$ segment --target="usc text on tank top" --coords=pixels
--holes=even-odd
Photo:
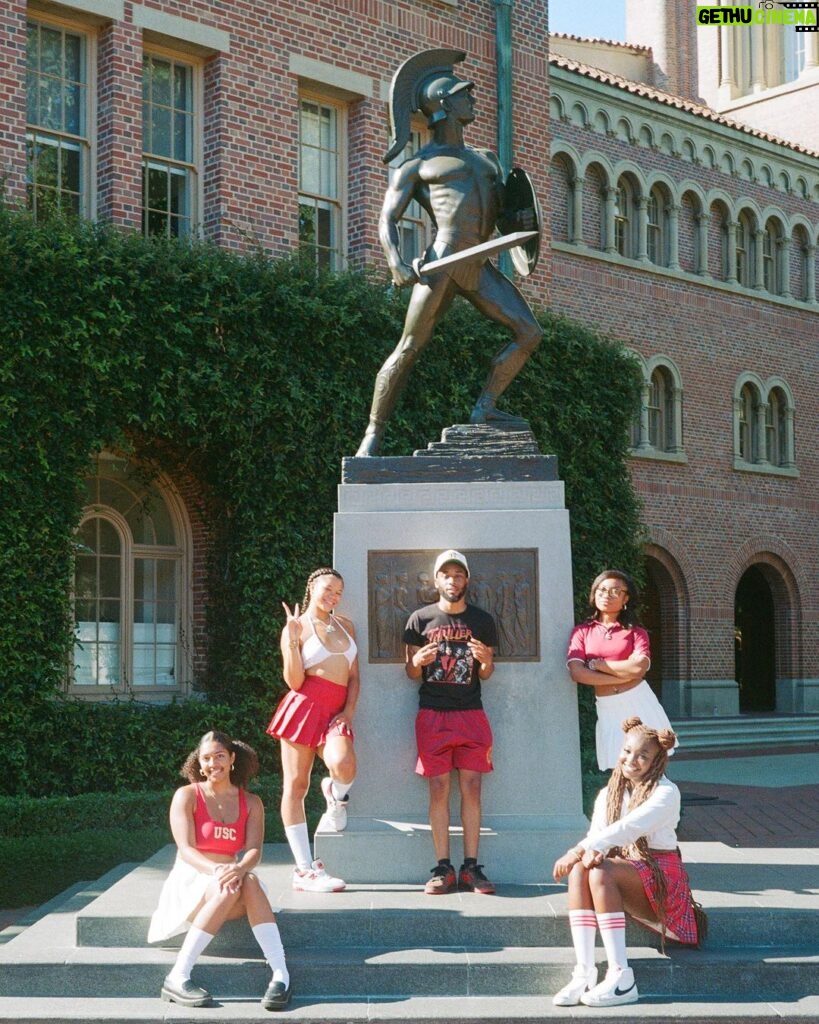
[[[196,784],[197,799],[194,814],[196,848],[202,852],[224,854],[234,856],[244,847],[248,812],[244,790],[239,788],[239,816],[235,822],[229,823],[215,821],[210,817],[201,784]]]

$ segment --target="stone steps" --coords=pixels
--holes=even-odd
[[[816,743],[819,738],[819,715],[814,713],[800,714],[773,714],[757,716],[750,715],[696,719],[678,718],[672,723],[680,742],[680,752],[687,754],[694,752],[738,750],[775,746],[779,748]]]
[[[550,885],[503,885],[495,898],[466,893],[426,898],[419,886],[369,885],[326,896],[291,892],[287,848],[269,847],[260,873],[276,906],[296,995],[286,1018],[329,1024],[430,1021],[470,1024],[502,1020],[517,1024],[538,1020],[574,1021],[585,1008],[553,1008],[550,996],[564,983],[573,963],[566,913],[566,887]],[[258,1004],[269,975],[245,922],[233,923],[213,942],[195,968],[195,978],[215,994],[215,1009],[188,1010],[160,1002],[158,990],[176,955],[173,946],[149,947],[144,943],[148,919],[174,852],[170,846],[142,865],[113,872],[95,884],[75,887],[0,945],[0,1021],[91,1021],[271,1020]],[[630,924],[626,939],[642,999],[627,1010],[595,1011],[631,1021],[650,1018],[653,1022],[744,1021],[760,1022],[817,1019],[819,921],[814,901],[768,907],[760,895],[763,871],[772,872],[772,864],[750,864],[737,873],[738,894],[720,891],[716,864],[697,864],[696,874],[709,888],[697,893],[709,911],[712,935],[703,950],[670,947],[663,956],[648,933]],[[775,870],[766,884],[780,882]]]
[[[819,1019],[819,997],[811,995],[797,1001],[748,1002],[738,1003],[724,997],[674,1002],[646,997],[628,1007],[591,1011],[586,1008],[557,1008],[541,996],[421,997],[393,999],[317,1000],[307,1004],[296,997],[288,1011],[279,1018],[284,1021],[301,1021],[313,1024],[435,1024],[541,1024],[544,1020],[558,1024],[575,1024],[582,1015],[594,1014],[595,1019],[617,1020],[623,1024],[645,1021],[649,1024],[777,1024],[807,1024]],[[153,999],[124,1000],[99,997],[77,1000],[0,999],[0,1024],[85,1024],[92,1021],[101,1024],[164,1024],[170,1021],[268,1024],[278,1018],[262,1010],[257,999],[220,999],[213,1008],[185,1011]]]

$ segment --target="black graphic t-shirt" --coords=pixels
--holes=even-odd
[[[473,637],[491,647],[498,646],[496,626],[491,614],[469,604],[462,613],[450,614],[442,611],[436,603],[421,608],[410,616],[403,636],[404,644],[419,648],[431,642],[438,643],[437,659],[422,668],[422,681],[419,691],[419,707],[443,710],[469,710],[482,708],[479,672],[480,664],[473,656],[467,642]]]

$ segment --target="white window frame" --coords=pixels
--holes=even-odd
[[[143,49],[143,87],[146,63],[150,60],[170,63],[172,68],[178,66],[190,70],[190,150],[183,160],[172,154],[156,153],[147,148],[152,142],[150,126],[144,120],[145,103],[144,92],[142,101],[143,119],[142,189],[141,201],[143,234],[166,237],[195,237],[201,233],[203,142],[203,69],[202,61],[188,53],[146,43]],[[184,177],[186,201],[190,207],[186,217],[176,217],[169,211],[154,211],[165,218],[164,230],[160,232],[150,229],[148,199],[150,171],[160,171],[168,175],[169,186],[174,175]],[[174,232],[172,228],[176,221],[186,229]]]
[[[346,104],[319,91],[300,89],[298,98],[299,222],[299,251],[313,258],[317,271],[322,268],[341,272],[346,266],[347,238],[347,163],[348,108]],[[304,103],[314,104],[332,111],[335,119],[335,149],[324,150],[333,154],[336,194],[329,191],[306,189],[302,187],[303,146],[302,139],[302,113]],[[335,232],[335,240],[325,246],[303,240],[301,228],[302,207],[312,207],[316,210],[324,209],[330,212],[331,233]]]
[[[36,185],[30,179],[31,164],[28,154],[29,148],[38,144],[56,147],[61,161],[63,152],[71,149],[79,151],[79,186],[76,212],[78,216],[86,218],[93,216],[95,203],[94,181],[96,158],[96,72],[97,56],[96,35],[82,22],[45,14],[34,8],[29,10],[26,20],[26,45],[28,49],[28,28],[32,25],[78,37],[81,41],[83,52],[83,65],[81,83],[85,91],[80,114],[81,124],[79,133],[56,129],[28,120],[28,83],[26,90],[27,114],[26,128],[28,207],[37,218],[40,211]],[[70,191],[46,186],[51,194],[67,193]]]
[[[135,540],[128,522],[119,510],[104,504],[94,503],[84,507],[79,527],[97,519],[107,522],[118,534],[120,543],[119,606],[121,610],[119,628],[119,671],[115,684],[76,683],[73,657],[68,689],[71,694],[93,700],[108,699],[126,694],[135,694],[145,698],[165,699],[185,695],[190,691],[192,669],[189,639],[191,635],[192,584],[190,576],[192,538],[189,523],[182,501],[168,479],[160,474],[152,476],[150,483],[165,502],[178,541],[174,546],[142,543]],[[135,683],[134,657],[137,640],[136,634],[134,585],[137,560],[158,560],[174,562],[175,618],[174,684]],[[107,451],[98,455],[98,460],[130,461]]]

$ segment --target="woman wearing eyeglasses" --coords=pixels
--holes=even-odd
[[[589,618],[574,628],[569,641],[567,666],[574,683],[595,687],[597,713],[596,746],[598,765],[601,770],[611,770],[617,763],[622,743],[621,724],[625,718],[637,716],[647,725],[658,730],[671,728],[667,715],[644,676],[650,666],[650,645],[647,631],[639,624],[635,612],[639,594],[631,577],[620,570],[608,569],[598,575],[591,586],[588,603],[592,613]]]

